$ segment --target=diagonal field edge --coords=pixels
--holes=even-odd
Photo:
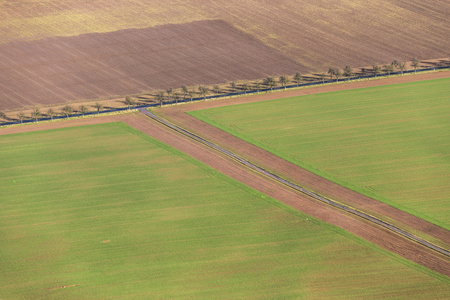
[[[365,213],[322,196],[300,186],[286,180],[244,159],[239,156],[216,145],[171,123],[164,119],[155,115],[144,108],[141,108],[140,111],[151,118],[160,123],[188,137],[230,157],[242,164],[256,171],[257,172],[285,185],[309,196],[315,199],[364,219],[396,233],[413,241],[445,255],[450,257],[450,251],[433,244],[393,225]]]

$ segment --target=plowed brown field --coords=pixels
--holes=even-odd
[[[118,95],[138,93],[147,90],[158,89],[177,88],[183,85],[210,84],[245,78],[259,78],[271,74],[293,73],[300,66],[250,36],[239,31],[223,21],[203,21],[180,25],[166,25],[153,28],[124,30],[105,34],[88,34],[76,37],[54,38],[28,42],[17,42],[0,46],[0,58],[4,67],[0,75],[0,110],[19,108],[24,105],[46,105],[82,99],[91,99],[112,97]]]
[[[79,1],[67,0],[56,1],[45,0],[41,1],[0,1],[0,110],[15,109],[27,106],[129,94],[162,88],[178,88],[182,85],[214,83],[272,75],[327,71],[328,67],[361,66],[389,63],[393,60],[427,59],[447,57],[450,44],[448,13],[450,9],[450,2],[441,0],[423,1],[384,0],[368,2],[363,0],[343,1],[318,0],[248,1],[152,0]],[[117,31],[131,28],[138,28],[131,31]]]
[[[74,36],[86,33],[99,32],[110,32],[123,29],[152,27],[167,24],[179,24],[202,20],[220,19],[253,36],[267,45],[279,50],[284,54],[311,69],[330,64],[342,67],[346,64],[358,66],[389,62],[393,60],[410,60],[414,55],[422,59],[428,59],[448,56],[450,41],[448,32],[450,3],[444,0],[419,1],[385,0],[373,1],[349,0],[277,0],[271,1],[249,0],[208,1],[196,0],[100,0],[96,1],[50,0],[40,1],[0,1],[0,43],[6,43],[20,39],[36,39],[59,36]]]

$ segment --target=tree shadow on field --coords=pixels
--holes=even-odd
[[[358,71],[354,72],[355,76],[362,76],[371,75],[373,74],[373,70],[372,69],[364,68],[364,67],[362,68]]]
[[[137,101],[139,103],[146,104],[150,104],[155,102],[156,97],[156,93],[146,93],[134,97]]]
[[[154,98],[156,95],[156,93],[152,94],[153,93],[146,93],[135,97],[136,99],[143,100],[148,100]]]
[[[437,61],[423,61],[420,63],[430,67],[439,67],[450,66],[450,58],[448,59],[441,59]]]
[[[311,75],[313,76],[303,76],[302,74],[302,81],[307,83],[312,82],[322,81],[322,73],[315,73]],[[329,77],[329,74],[324,74],[326,75],[324,79],[325,80],[331,79]]]
[[[8,122],[10,122],[18,120],[18,119],[13,118],[6,116],[3,118],[3,120],[4,120]],[[2,123],[2,120],[1,122],[2,118],[0,118],[0,123]]]

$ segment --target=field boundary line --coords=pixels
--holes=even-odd
[[[300,89],[298,88],[312,87],[336,84],[350,82],[355,82],[367,80],[387,78],[394,76],[404,76],[404,74],[414,75],[422,73],[444,71],[450,71],[450,66],[435,66],[437,67],[432,67],[414,70],[408,70],[401,73],[400,71],[391,73],[381,73],[377,75],[371,74],[345,78],[323,80],[318,80],[311,82],[266,88],[256,89],[243,92],[234,92],[208,96],[199,97],[195,97],[191,99],[176,100],[165,102],[161,105],[165,106],[170,105],[186,104],[186,103],[203,101],[215,99],[224,99],[245,96],[252,96],[264,93]],[[113,108],[100,111],[92,111],[84,113],[75,113],[68,116],[58,116],[38,118],[36,120],[32,119],[26,119],[19,121],[0,122],[0,127],[14,125],[19,125],[38,122],[65,119],[88,116],[97,116],[110,113],[114,113],[153,107],[162,106],[158,103],[154,103],[150,104],[140,105],[134,106]]]
[[[327,198],[282,178],[254,164],[231,152],[218,146],[217,145],[202,138],[150,112],[144,108],[140,108],[139,111],[154,120],[173,130],[178,132],[219,152],[229,157],[243,165],[259,173],[293,189],[322,202],[346,212],[357,216],[370,222],[380,226],[414,242],[431,249],[450,258],[450,251],[435,245],[433,243],[429,242],[395,226],[349,206]]]

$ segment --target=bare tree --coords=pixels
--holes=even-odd
[[[136,104],[135,100],[128,96],[125,99],[125,103],[128,107],[128,110],[130,110],[130,107],[135,105]]]
[[[66,115],[66,117],[69,117],[73,112],[73,108],[69,105],[67,105],[62,108],[62,113]]]
[[[208,88],[207,88],[203,86],[199,86],[198,89],[200,93],[201,97],[202,95],[205,102],[206,99],[206,96],[209,91]]]
[[[388,74],[389,77],[391,73],[394,72],[394,65],[392,64],[387,64],[383,66],[383,71]]]
[[[4,112],[0,112],[0,118],[7,120],[6,119],[6,114]]]
[[[258,92],[259,93],[261,89],[262,85],[262,83],[258,81],[257,83],[256,81],[255,87]]]
[[[264,84],[272,89],[271,90],[272,92],[273,88],[273,86],[274,88],[277,84],[273,77],[268,77],[264,80]]]
[[[336,78],[336,83],[342,75],[342,72],[340,68],[336,68],[334,72],[334,74]]]
[[[219,85],[214,85],[213,88],[214,93],[219,94],[220,94],[221,90]]]
[[[36,108],[32,111],[31,116],[34,120],[35,118],[35,122],[37,122],[39,117],[41,114],[38,108]]]
[[[179,99],[180,101],[180,95],[178,93],[174,93],[174,98],[177,106]]]
[[[184,85],[180,88],[182,88],[183,96],[184,96],[183,99],[185,99],[187,94],[189,93],[189,91],[187,87],[187,86]]]
[[[372,67],[372,70],[375,75],[376,78],[379,73],[380,75],[381,70],[380,66],[379,66],[376,64],[375,63]]]
[[[412,61],[412,63],[411,63],[414,68],[415,74],[417,69],[418,68],[420,67],[420,61],[416,58],[415,57]]]
[[[156,98],[160,105],[161,108],[164,100],[164,91],[161,91],[156,94]]]
[[[335,74],[335,69],[333,68],[329,68],[328,73],[330,75],[330,79],[332,79],[332,78]]]
[[[284,88],[285,90],[286,88],[286,86],[289,81],[288,77],[284,75],[283,75],[279,77],[279,80],[282,85]]]
[[[406,63],[404,62],[398,62],[397,64],[397,68],[401,71],[401,75],[403,76],[403,73],[406,69]]]
[[[173,89],[171,88],[170,88],[166,90],[167,96],[167,101],[170,102],[170,97],[173,93]]]
[[[17,116],[21,123],[23,123],[23,121],[26,117],[24,113],[22,112],[21,112],[17,114]]]
[[[241,87],[244,92],[245,95],[246,93],[250,88],[248,84],[247,83],[243,83]]]
[[[190,102],[191,101],[192,102],[194,97],[196,93],[194,90],[193,90],[189,91]]]
[[[53,118],[55,114],[55,111],[51,108],[49,108],[46,113],[46,115],[50,117],[53,122]]]
[[[97,114],[99,114],[101,110],[102,112],[103,108],[103,105],[101,103],[97,102],[98,103],[95,103],[94,107],[97,111]]]
[[[300,73],[297,72],[294,76],[294,80],[296,81],[297,85],[298,87],[302,78]]]
[[[84,105],[81,105],[79,108],[80,111],[83,117],[89,110],[88,107]]]
[[[354,74],[353,70],[350,66],[346,66],[344,69],[344,76],[348,77],[349,78],[353,76]]]
[[[237,86],[236,82],[232,81],[230,85],[233,92],[237,90]]]

